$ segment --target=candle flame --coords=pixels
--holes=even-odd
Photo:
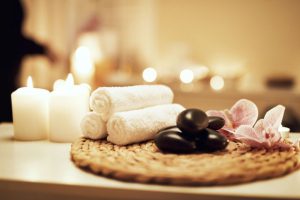
[[[32,88],[33,88],[33,81],[31,76],[30,75],[27,79],[27,87]]]
[[[70,73],[69,73],[66,79],[65,84],[67,86],[73,86],[74,84],[74,79],[72,74]]]
[[[81,46],[77,48],[74,54],[73,62],[76,73],[77,72],[84,75],[92,73],[94,69],[93,61],[92,60],[90,51],[87,47],[83,46]]]

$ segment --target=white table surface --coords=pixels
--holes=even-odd
[[[73,199],[158,199],[170,200],[183,199],[237,199],[241,198],[258,199],[262,198],[275,199],[300,199],[300,170],[280,178],[269,180],[230,186],[194,187],[181,187],[131,183],[123,182],[94,175],[77,168],[70,159],[70,144],[66,143],[52,143],[48,141],[42,141],[26,142],[13,140],[13,129],[11,124],[0,124],[0,199]],[[300,134],[293,134],[299,138]]]

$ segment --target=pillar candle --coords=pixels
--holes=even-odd
[[[73,142],[74,140],[82,135],[80,127],[80,123],[85,114],[89,111],[89,103],[90,89],[87,84],[75,85],[72,76],[67,76],[69,77],[63,86],[61,85],[54,90],[50,93],[49,104],[49,118],[50,126],[49,135],[50,141],[57,142]]]
[[[14,138],[20,140],[37,140],[46,139],[48,134],[48,103],[49,91],[45,90],[46,89],[33,88],[33,84],[30,76],[27,81],[27,87],[23,87],[18,89],[11,94],[12,105],[13,119],[14,134]]]
[[[282,138],[287,139],[285,138],[289,138],[290,129],[286,127],[280,126],[278,129],[278,130],[280,133]]]

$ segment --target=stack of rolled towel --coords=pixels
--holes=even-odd
[[[81,127],[84,137],[92,139],[101,139],[107,137],[107,140],[115,144],[124,145],[145,141],[153,138],[160,129],[170,126],[176,125],[176,119],[178,114],[184,110],[184,107],[178,104],[172,104],[173,100],[173,92],[169,87],[162,85],[138,85],[140,86],[117,87],[100,87],[93,92],[90,98],[90,105],[92,112],[87,113],[81,123]]]

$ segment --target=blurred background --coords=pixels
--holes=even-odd
[[[187,107],[197,107],[204,110],[211,109],[223,109],[232,106],[234,102],[241,98],[248,98],[257,104],[262,115],[271,105],[284,104],[287,108],[283,125],[290,127],[294,131],[300,131],[299,124],[300,108],[300,65],[300,0],[178,0],[174,1],[170,0],[20,0],[20,4],[24,13],[20,26],[22,35],[39,45],[44,50],[25,53],[21,55],[14,74],[15,87],[25,86],[28,75],[33,76],[34,86],[52,90],[54,81],[58,79],[65,79],[68,73],[72,72],[76,83],[88,83],[94,88],[101,86],[111,86],[161,83],[169,85],[174,90],[176,102],[180,103]],[[16,3],[10,7],[15,12],[9,13],[7,9],[6,15],[19,13]],[[8,48],[11,46],[11,41],[7,40]],[[14,26],[15,21],[7,26]],[[9,16],[1,16],[4,20]]]

